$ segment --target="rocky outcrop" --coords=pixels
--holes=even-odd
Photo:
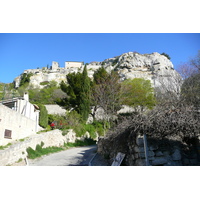
[[[174,69],[172,62],[165,56],[155,52],[156,53],[148,54],[142,54],[132,52],[126,53],[125,53],[120,56],[115,57],[104,60],[101,64],[108,70],[106,71],[115,70],[120,74],[121,80],[137,78],[143,78],[151,81],[152,85],[156,88],[156,87],[160,88],[161,87],[171,91],[172,90],[176,91],[176,92],[180,90],[180,86],[182,81],[180,74],[175,70]]]
[[[128,52],[116,57],[110,58],[105,60],[101,62],[92,62],[87,65],[88,75],[91,79],[96,70],[102,66],[109,72],[112,70],[114,70],[118,72],[122,81],[126,79],[141,78],[147,79],[151,81],[152,85],[157,88],[164,88],[170,90],[179,91],[181,82],[181,77],[178,72],[174,68],[172,62],[165,56],[158,53],[146,54],[141,54],[133,52]],[[60,83],[62,80],[66,82],[66,75],[73,72],[77,73],[78,71],[82,73],[83,65],[79,66],[72,63],[70,67],[60,68],[58,63],[55,65],[56,62],[53,62],[52,66],[53,65],[57,66],[56,68],[48,69],[44,68],[44,69],[25,70],[24,73],[33,73],[30,79],[30,83],[35,87],[44,87],[40,84],[43,82],[48,82],[54,80]],[[21,75],[15,79],[15,86],[18,87],[21,79]]]

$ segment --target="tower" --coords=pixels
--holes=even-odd
[[[59,63],[54,61],[53,60],[51,70],[55,71],[59,69]]]

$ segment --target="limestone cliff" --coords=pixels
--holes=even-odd
[[[165,56],[155,52],[156,53],[148,54],[141,54],[132,52],[128,52],[116,57],[104,60],[101,64],[109,71],[113,69],[117,71],[118,71],[119,74],[121,78],[121,80],[137,78],[142,78],[150,80],[153,86],[159,88],[166,89],[172,91],[172,90],[177,92],[179,91],[182,80],[180,74],[175,70],[174,69],[172,62]]]
[[[133,79],[134,78],[144,78],[150,80],[153,86],[157,88],[164,88],[169,90],[178,91],[180,87],[181,81],[181,77],[178,72],[174,68],[172,62],[165,56],[158,53],[146,54],[141,54],[132,52],[128,52],[116,57],[110,58],[105,60],[101,62],[92,62],[87,65],[88,73],[89,77],[93,78],[92,77],[94,73],[99,67],[103,66],[109,72],[112,70],[116,70],[119,74],[122,81],[129,78]],[[58,62],[53,62],[52,65],[53,67],[50,69],[46,69],[25,70],[24,73],[31,73],[33,74],[30,79],[30,83],[35,87],[42,87],[40,83],[54,80],[59,83],[63,80],[66,81],[66,75],[69,73],[76,72],[80,71],[81,73],[84,65],[80,62],[71,62],[69,66],[64,68],[60,68]],[[18,87],[21,79],[21,75],[15,79],[15,86]]]

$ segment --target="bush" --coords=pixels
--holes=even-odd
[[[161,55],[163,55],[169,59],[170,60],[171,59],[169,55],[163,52]]]
[[[48,85],[49,83],[49,81],[46,81],[42,82],[39,84],[43,86],[44,85]]]
[[[30,78],[33,74],[32,73],[28,73],[27,75],[27,73],[23,73],[23,76],[22,74],[19,86],[23,86],[25,83],[29,83],[30,82]]]
[[[46,155],[51,153],[58,152],[64,150],[64,148],[62,147],[52,147],[42,148],[44,144],[42,141],[40,145],[39,144],[36,146],[36,150],[34,150],[30,147],[29,146],[26,150],[28,154],[28,158],[33,159],[38,158],[36,157],[41,157],[42,155]]]
[[[42,105],[39,105],[40,110],[39,119],[39,125],[43,127],[44,128],[46,128],[48,125],[48,114],[47,110],[45,106],[41,104]]]

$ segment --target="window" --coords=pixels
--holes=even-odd
[[[5,129],[4,138],[13,139],[11,138],[12,132],[11,130],[10,130]]]

